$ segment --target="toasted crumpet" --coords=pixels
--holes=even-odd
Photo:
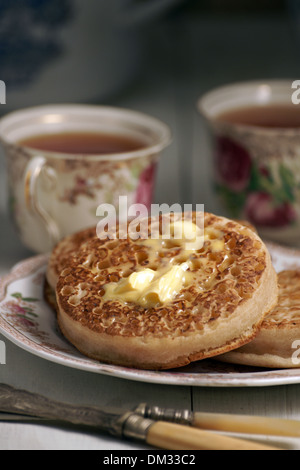
[[[257,233],[257,230],[255,226],[248,221],[246,220],[235,220],[239,223],[247,227],[253,231]]]
[[[268,250],[257,234],[247,227],[234,221],[208,213],[204,213],[205,239],[203,246],[198,249],[187,250],[180,240],[165,240],[160,238],[154,242],[146,239],[152,226],[161,227],[165,217],[178,221],[183,215],[174,213],[148,219],[140,239],[134,240],[128,236],[105,241],[94,238],[86,242],[68,261],[68,267],[61,272],[56,287],[56,295],[58,306],[58,323],[63,334],[79,351],[91,358],[108,363],[136,368],[161,370],[183,366],[191,362],[225,353],[252,340],[257,333],[265,316],[277,303],[277,279]],[[117,285],[132,274],[147,268],[158,273],[171,266],[179,266],[188,262],[187,277],[172,299],[149,306],[115,297],[110,298],[107,293],[112,285]],[[197,224],[197,213],[189,213],[190,220]]]
[[[77,251],[80,246],[90,239],[96,237],[96,227],[89,227],[91,228],[84,229],[68,236],[59,241],[52,251],[49,257],[44,285],[44,298],[48,305],[56,312],[57,308],[55,288],[61,271],[66,265],[73,254]]]
[[[300,346],[300,271],[294,270],[286,270],[278,273],[278,280],[279,292],[278,303],[265,318],[258,334],[252,342],[236,350],[226,354],[217,359],[227,362],[269,368],[291,368],[300,367],[300,360],[297,350]]]
[[[55,246],[50,255],[49,259],[46,273],[46,277],[47,283],[49,288],[55,289],[57,281],[59,277],[60,273],[65,266],[69,259],[77,250],[81,245],[90,239],[97,236],[96,231],[96,227],[91,227],[70,235],[64,238]]]

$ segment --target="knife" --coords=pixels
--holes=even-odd
[[[100,431],[108,433],[114,437],[131,439],[139,441],[160,449],[177,450],[281,450],[277,448],[261,444],[248,440],[239,439],[192,427],[172,422],[151,419],[144,416],[138,411],[132,410],[128,411],[105,409],[89,406],[78,406],[51,400],[41,395],[18,389],[4,384],[0,384],[0,412],[4,413],[7,421],[9,414],[20,415],[30,418],[42,418],[42,420],[51,420],[96,428]]]

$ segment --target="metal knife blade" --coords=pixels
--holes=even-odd
[[[119,409],[113,409],[105,408],[105,410],[97,407],[87,406],[78,406],[51,400],[44,396],[23,390],[17,389],[11,386],[4,384],[0,384],[0,412],[17,414],[25,416],[70,423],[79,425],[95,427],[100,430],[114,434],[120,435],[120,421],[125,412]]]
[[[5,413],[0,411],[0,422],[26,422],[43,421],[47,421],[46,419],[30,416],[26,415],[11,413]]]

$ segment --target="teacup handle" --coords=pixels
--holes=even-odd
[[[49,179],[51,185],[55,186],[56,182],[56,174],[55,170],[47,165],[45,157],[41,156],[36,156],[31,159],[27,165],[24,176],[24,195],[26,208],[40,219],[45,227],[50,240],[51,246],[55,246],[61,237],[60,236],[60,231],[58,225],[42,206],[39,201],[38,194],[38,182],[42,174]]]

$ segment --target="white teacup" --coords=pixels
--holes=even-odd
[[[168,126],[156,119],[139,112],[111,107],[73,104],[75,105],[51,105],[28,108],[8,114],[0,120],[0,135],[6,158],[10,209],[20,237],[25,246],[37,253],[48,252],[63,237],[87,227],[96,225],[99,220],[96,213],[99,204],[108,203],[118,207],[119,196],[127,196],[128,204],[141,203],[149,207],[151,203],[154,184],[156,167],[161,151],[170,143],[171,135]],[[106,155],[88,155],[61,153],[45,150],[37,150],[20,144],[20,141],[35,136],[59,132],[97,132],[115,134],[144,141],[144,147],[136,150]]]

